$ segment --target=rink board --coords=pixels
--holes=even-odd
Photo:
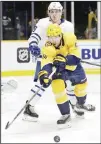
[[[2,71],[1,75],[4,76],[30,76],[34,74],[35,66],[35,62],[34,64],[33,59],[31,55],[28,50],[28,42],[26,41],[20,40],[22,41],[2,41],[1,46],[1,71]],[[77,42],[77,46],[80,48],[81,56],[82,60],[99,64],[100,63],[101,55],[101,45],[99,40],[80,40]],[[100,74],[100,72],[101,72],[99,67],[86,64],[83,64],[83,66],[87,74]]]

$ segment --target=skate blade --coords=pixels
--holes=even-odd
[[[57,124],[58,129],[62,129],[71,128],[71,122],[67,122],[66,124]]]
[[[85,109],[82,111],[87,112],[89,113],[90,112],[95,112],[95,109],[91,110]]]
[[[38,121],[38,118],[34,117],[31,117],[27,115],[24,115],[22,119],[23,121],[36,122]]]
[[[76,111],[85,112],[93,112],[97,109],[96,108],[92,109],[92,110],[84,108],[80,109],[79,111],[79,109],[75,109]]]
[[[84,119],[85,118],[84,115],[80,115],[82,116],[75,114],[75,117],[79,119]]]

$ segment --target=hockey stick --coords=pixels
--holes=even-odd
[[[92,65],[101,67],[101,65],[100,64],[96,64],[91,62],[81,60],[82,63],[84,63]]]
[[[35,73],[34,78],[34,82],[37,82],[38,78],[38,74],[41,68],[41,61],[40,63],[42,56],[40,55],[37,59],[37,61]],[[92,65],[101,67],[101,65],[89,62],[81,60],[82,63],[84,63]]]
[[[16,115],[11,122],[8,121],[6,125],[5,129],[8,129],[10,126],[17,118],[21,113],[27,106],[31,101],[38,93],[41,89],[44,91],[45,91],[45,90],[41,84],[40,86],[38,82],[38,89],[34,94],[26,103],[22,108]],[[55,72],[56,70],[55,68],[53,71],[49,76],[49,78],[51,78]]]
[[[36,67],[35,72],[34,78],[34,82],[37,82],[38,78],[38,74],[41,69],[41,56],[42,58],[41,54],[37,59]]]

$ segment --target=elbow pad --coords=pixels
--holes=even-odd
[[[66,64],[69,65],[78,65],[76,64],[80,63],[80,61],[81,59],[73,55],[69,55],[67,56],[66,57],[67,61]]]

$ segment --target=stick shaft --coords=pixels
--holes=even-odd
[[[86,61],[81,60],[82,63],[84,63],[92,65],[101,67],[101,65],[99,64],[94,63]]]
[[[27,102],[22,108],[16,115],[10,123],[9,121],[8,127],[14,122],[21,113],[27,106],[31,101],[38,93],[43,87],[44,86],[40,85],[39,88],[34,94]],[[53,74],[54,74],[56,70],[54,68],[53,72],[49,75],[49,78],[51,78]]]

